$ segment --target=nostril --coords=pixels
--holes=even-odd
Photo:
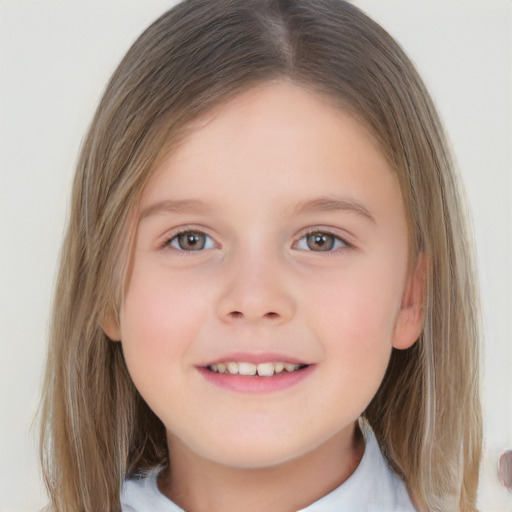
[[[229,316],[233,318],[239,319],[244,317],[243,313],[239,311],[234,311],[230,312]],[[275,312],[269,312],[263,315],[264,318],[272,319],[276,319],[279,318],[279,314]]]

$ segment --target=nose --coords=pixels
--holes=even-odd
[[[294,316],[296,307],[285,267],[276,255],[265,254],[260,251],[254,251],[251,255],[246,251],[236,257],[230,258],[231,261],[225,263],[226,271],[218,302],[217,313],[223,322],[254,322],[265,321],[276,325],[288,321]]]

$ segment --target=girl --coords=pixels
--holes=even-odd
[[[134,44],[111,79],[84,143],[74,184],[71,216],[63,251],[55,302],[42,411],[42,462],[53,511],[194,511],[475,510],[481,443],[481,418],[478,389],[478,316],[470,247],[457,183],[437,113],[411,62],[386,32],[351,5],[340,0],[305,2],[273,0],[185,0],[155,22]]]

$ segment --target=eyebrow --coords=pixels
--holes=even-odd
[[[341,211],[353,213],[369,220],[373,223],[376,223],[375,217],[369,209],[361,203],[355,200],[348,198],[333,196],[324,196],[314,199],[301,202],[293,208],[292,213],[293,216],[310,213],[336,211]],[[174,213],[196,212],[204,214],[208,213],[210,210],[206,204],[201,201],[192,199],[176,200],[167,199],[151,204],[142,210],[139,216],[139,222],[147,218],[156,214],[169,212]]]
[[[323,196],[312,200],[308,200],[300,203],[294,208],[293,214],[296,215],[307,213],[338,211],[343,211],[356,214],[376,224],[376,220],[371,210],[361,203],[351,198],[332,196]]]
[[[198,200],[187,199],[183,200],[171,200],[169,199],[156,202],[148,206],[142,210],[139,216],[139,223],[146,218],[159,213],[171,212],[178,213],[184,213],[192,211],[202,213],[207,213],[209,210],[205,203]]]

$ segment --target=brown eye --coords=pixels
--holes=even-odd
[[[334,247],[335,239],[332,235],[327,234],[323,233],[314,233],[307,236],[307,244],[310,249],[316,251],[329,251]]]
[[[174,236],[169,242],[170,246],[176,249],[184,251],[200,251],[204,249],[210,249],[214,247],[214,242],[209,236],[201,232],[193,231],[186,231]]]
[[[304,236],[296,243],[295,248],[301,250],[319,252],[326,252],[335,250],[347,246],[347,244],[340,238],[330,233],[318,231],[310,233]]]

